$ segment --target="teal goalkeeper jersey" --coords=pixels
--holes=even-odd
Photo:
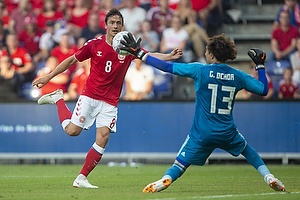
[[[189,77],[193,79],[195,84],[196,97],[195,108],[195,113],[192,126],[190,130],[190,137],[196,141],[200,142],[204,146],[212,143],[230,141],[237,133],[237,129],[233,120],[232,111],[234,104],[235,97],[238,91],[245,89],[250,92],[259,95],[263,93],[264,88],[264,84],[251,76],[241,71],[228,66],[227,64],[216,64],[206,65],[198,63],[173,63],[173,73],[180,76]]]

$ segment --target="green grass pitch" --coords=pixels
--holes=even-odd
[[[260,200],[264,199],[281,200],[300,200],[300,165],[268,165],[270,171],[284,183],[288,192],[274,192],[263,180],[259,173],[251,165],[217,165],[193,166],[189,167],[185,174],[176,181],[167,189],[159,193],[146,194],[141,192],[144,186],[161,178],[170,165],[143,165],[135,167],[110,167],[99,164],[89,176],[88,178],[91,183],[98,186],[100,189],[92,189],[72,188],[73,181],[81,169],[81,165],[0,165],[0,199],[36,200],[87,200],[99,199],[104,200],[132,200],[136,199],[143,200],[153,199],[170,200],[197,199],[211,199],[232,200],[251,199]]]

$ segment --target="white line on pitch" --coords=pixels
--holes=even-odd
[[[222,195],[204,196],[200,196],[188,197],[184,197],[184,199],[213,199],[222,198],[235,197],[239,197],[256,196],[260,196],[275,195],[279,195],[296,194],[300,194],[300,191],[296,192],[279,192],[269,193],[251,194],[245,194],[227,195]],[[152,200],[174,200],[181,199],[182,197],[180,198],[167,198],[151,199]],[[148,200],[150,200],[149,198]]]

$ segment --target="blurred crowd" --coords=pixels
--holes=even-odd
[[[107,0],[0,0],[0,101],[8,101],[18,99],[27,99],[34,100],[47,93],[54,91],[59,88],[64,90],[64,100],[76,100],[80,94],[89,72],[90,65],[88,60],[73,66],[63,73],[55,77],[47,85],[40,89],[32,88],[31,82],[38,77],[44,76],[52,71],[62,61],[73,54],[89,40],[105,34],[105,15],[111,8],[118,8],[124,17],[124,29],[134,34],[136,38],[142,38],[141,45],[146,51],[168,53],[177,46],[184,50],[184,56],[175,62],[197,62],[206,63],[204,54],[206,42],[209,36],[225,21],[224,14],[229,4],[229,0]],[[171,96],[175,77],[157,70],[138,61],[133,61],[125,79],[121,98],[125,100],[159,99],[165,96]],[[296,49],[296,41],[293,49]]]
[[[105,34],[105,15],[111,8],[118,8],[123,15],[125,23],[124,29],[143,39],[142,47],[151,52],[169,52],[176,47],[184,49],[185,55],[179,62],[199,61],[205,63],[204,53],[205,49],[205,43],[208,37],[207,28],[212,17],[222,16],[222,0],[205,0],[201,1],[193,0],[0,0],[0,100],[4,101],[22,98],[29,99],[36,99],[42,95],[53,91],[59,88],[64,90],[66,100],[76,100],[81,91],[88,75],[90,65],[88,61],[75,65],[53,79],[45,86],[39,90],[31,87],[31,82],[38,77],[44,76],[52,71],[62,61],[76,52],[86,42],[91,39]],[[156,70],[142,63],[135,61],[124,82],[124,90],[122,98],[129,100],[151,99],[161,97],[163,92],[167,93],[169,89],[172,77]],[[158,88],[154,89],[157,84]]]

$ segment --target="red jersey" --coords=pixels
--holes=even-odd
[[[42,12],[38,15],[36,19],[37,19],[37,27],[41,30],[45,30],[47,21],[51,20],[55,22],[56,21],[60,19],[63,19],[64,17],[62,12],[56,11],[54,15],[50,17],[50,16],[43,15],[45,14]]]
[[[39,43],[41,36],[43,33],[39,31],[36,32],[35,35],[30,36],[26,31],[22,31],[19,35],[19,41],[23,43],[24,48],[26,48],[31,55],[32,55],[36,54],[39,50]]]
[[[69,23],[71,23],[81,28],[85,28],[83,27],[87,26],[88,16],[89,18],[89,13],[90,13],[88,9],[87,12],[80,16],[76,16],[73,14],[73,10],[72,8],[71,15],[71,20],[70,18]]]
[[[91,57],[91,63],[90,74],[88,77],[82,92],[82,94],[91,98],[104,101],[110,105],[117,106],[121,92],[124,80],[125,75],[131,62],[136,57],[130,55],[125,56],[119,55],[114,51],[111,45],[107,43],[105,39],[106,35],[104,35],[97,38],[88,41],[74,55],[77,60],[81,62]]]
[[[272,38],[270,39],[276,39],[278,41],[279,47],[281,51],[285,50],[291,43],[291,41],[294,37],[296,39],[298,37],[299,33],[297,27],[290,25],[288,31],[284,33],[280,27],[276,29],[272,32]]]
[[[33,62],[30,55],[26,49],[22,47],[18,47],[16,51],[14,52],[10,52],[10,56],[13,62],[13,65],[15,69],[18,69],[19,67],[23,67],[25,64]],[[8,55],[8,52],[4,49],[1,54],[4,55]]]
[[[284,79],[279,82],[279,92],[282,92],[283,93],[283,97],[286,98],[292,98],[294,97],[294,93],[298,91],[298,87],[297,83],[296,83],[293,81],[289,84],[288,85]]]
[[[18,7],[19,0],[5,0],[6,5],[6,9],[9,13],[14,9]]]
[[[31,0],[31,2],[33,10],[38,11],[42,10],[43,8],[43,0]]]
[[[199,12],[198,11],[207,7],[208,7],[208,4],[209,6],[211,0],[200,0],[202,1],[196,0],[191,0],[192,7],[195,11]]]
[[[69,47],[69,49],[67,53],[62,52],[60,48],[60,46],[56,46],[58,47],[54,47],[51,52],[50,55],[56,57],[58,61],[58,64],[65,60],[67,58],[73,55],[74,55],[75,52],[78,51],[78,47],[77,46],[73,46]],[[69,68],[70,73],[73,74],[73,72],[74,72],[76,68],[76,64],[75,64]]]

